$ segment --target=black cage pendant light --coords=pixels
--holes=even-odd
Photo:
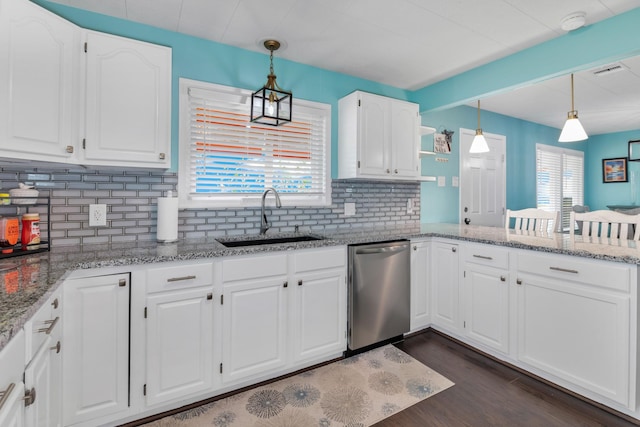
[[[265,40],[264,47],[270,51],[270,73],[267,77],[267,81],[264,86],[253,93],[251,100],[251,122],[274,126],[278,126],[291,121],[292,117],[292,92],[284,90],[278,86],[274,72],[273,65],[273,52],[280,47],[280,42],[273,40]]]

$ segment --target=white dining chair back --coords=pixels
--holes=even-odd
[[[505,229],[510,229],[511,219],[515,219],[513,230],[520,230],[554,232],[557,228],[559,219],[559,212],[555,211],[551,212],[535,208],[527,208],[520,210],[507,210],[505,224]]]
[[[582,221],[582,235],[586,236],[619,239],[640,240],[640,214],[633,215],[629,215],[609,210],[598,210],[594,211],[581,213],[573,212],[570,213],[570,236],[574,236],[577,221]]]

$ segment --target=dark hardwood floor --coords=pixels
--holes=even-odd
[[[484,356],[433,331],[429,331],[409,337],[396,346],[454,382],[454,386],[403,411],[376,424],[375,427],[480,426],[596,426],[629,427],[636,424],[598,408],[571,395]]]

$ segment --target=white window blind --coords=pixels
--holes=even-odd
[[[584,153],[580,151],[549,146],[537,143],[536,150],[536,183],[537,207],[546,211],[560,211],[562,230],[568,230],[571,210],[573,205],[584,205]]]
[[[278,127],[250,123],[248,100],[251,92],[222,86],[181,80],[181,105],[181,113],[186,115],[181,132],[181,153],[180,188],[181,204],[222,207],[254,204],[268,186],[275,188],[283,199],[294,205],[324,205],[330,198],[329,174],[330,170],[330,105],[294,100],[292,122]]]

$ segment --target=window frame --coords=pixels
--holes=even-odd
[[[249,111],[252,91],[213,83],[180,78],[179,83],[179,149],[178,190],[179,204],[180,208],[210,208],[215,209],[224,208],[253,207],[260,206],[262,193],[219,193],[194,196],[190,190],[191,179],[190,162],[191,158],[190,147],[190,134],[189,89],[220,94],[226,96],[245,98],[247,102],[247,111]],[[283,205],[304,207],[325,206],[330,206],[332,202],[331,193],[331,123],[332,109],[330,104],[322,103],[294,98],[293,103],[294,115],[298,109],[317,110],[324,118],[324,140],[323,147],[325,184],[324,193],[318,194],[291,193],[279,192]]]

